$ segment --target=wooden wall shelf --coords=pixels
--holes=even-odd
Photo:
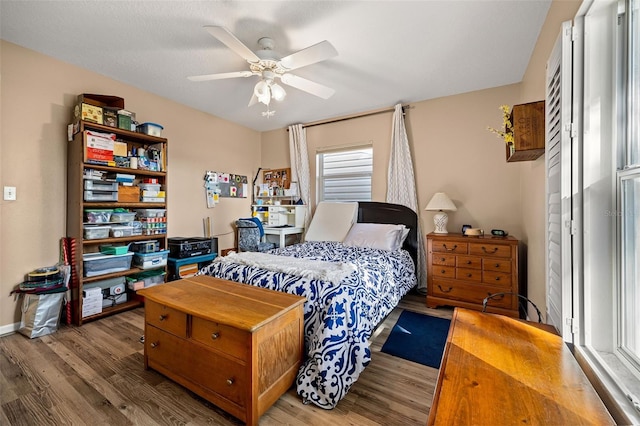
[[[514,105],[511,114],[511,119],[514,129],[514,143],[506,145],[506,158],[507,162],[529,161],[535,160],[545,153],[545,101],[539,101],[525,104]]]

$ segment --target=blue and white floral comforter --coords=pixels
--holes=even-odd
[[[340,282],[336,283],[290,275],[246,265],[215,262],[202,269],[199,273],[302,296],[307,299],[304,308],[304,321],[306,358],[297,375],[297,391],[305,403],[312,402],[325,409],[334,408],[347,393],[371,359],[369,339],[376,326],[390,313],[400,300],[416,283],[413,261],[407,251],[392,251],[346,246],[338,242],[306,242],[270,251],[274,254],[337,262],[347,262],[355,265],[356,270]]]

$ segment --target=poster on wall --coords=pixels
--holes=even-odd
[[[212,171],[206,171],[204,178],[204,184],[208,208],[215,207],[221,197],[236,198],[247,198],[248,190],[248,180],[247,176],[243,175]]]

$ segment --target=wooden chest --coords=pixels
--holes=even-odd
[[[293,384],[303,358],[303,306],[305,298],[206,276],[199,276],[159,285],[138,291],[145,299],[145,368],[152,368],[184,386],[248,424],[258,424],[259,417]]]
[[[484,298],[494,293],[513,293],[492,299],[487,305],[487,311],[519,318],[518,299],[517,294],[526,295],[520,281],[518,252],[519,244],[518,240],[512,237],[474,236],[464,236],[460,234],[441,234],[429,233],[427,237],[427,304],[430,308],[445,305],[481,310]]]

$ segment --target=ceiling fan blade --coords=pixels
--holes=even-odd
[[[282,83],[307,92],[324,99],[330,98],[335,92],[335,90],[323,85],[306,79],[292,74],[286,73],[281,76]]]
[[[252,94],[252,96],[249,102],[248,107],[250,107],[258,103],[258,99],[255,94]]]
[[[326,40],[287,56],[280,60],[280,64],[289,70],[296,69],[334,57],[338,55],[338,53],[331,43]]]
[[[260,58],[256,54],[224,27],[216,26],[205,26],[204,28],[214,37],[216,38],[244,59],[251,63],[260,61]]]
[[[253,72],[246,70],[248,71],[242,71],[223,73],[212,74],[195,76],[191,76],[187,77],[189,80],[198,82],[201,81],[205,81],[225,79],[241,77],[249,77],[253,75]]]

